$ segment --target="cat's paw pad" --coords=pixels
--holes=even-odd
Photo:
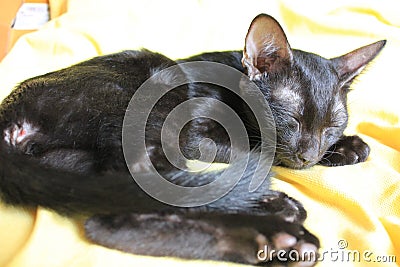
[[[356,136],[346,136],[341,139],[334,145],[330,148],[321,161],[320,164],[327,166],[337,166],[350,165],[366,161],[369,155],[370,151],[369,147],[360,137]]]
[[[291,225],[287,231],[284,229],[274,234],[266,240],[265,245],[261,247],[257,254],[258,261],[267,265],[283,263],[287,266],[298,267],[306,267],[315,265],[318,257],[318,253],[319,243],[318,239],[301,226],[297,225]],[[259,242],[260,246],[263,242]]]
[[[306,219],[307,215],[306,211],[300,202],[290,197],[286,194],[282,192],[275,191],[271,191],[269,194],[262,199],[260,205],[262,209],[270,214],[276,215],[289,222],[294,222],[301,223]]]
[[[3,133],[3,138],[6,144],[23,152],[26,154],[33,154],[35,150],[35,142],[32,141],[32,137],[38,132],[38,129],[29,123],[25,121],[21,123],[14,123],[5,129]]]

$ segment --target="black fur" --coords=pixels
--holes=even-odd
[[[230,261],[248,264],[269,264],[278,260],[275,253],[265,262],[257,257],[257,252],[266,248],[270,250],[288,250],[292,247],[307,249],[314,248],[314,253],[320,242],[300,224],[290,223],[275,216],[261,216],[237,214],[232,215],[209,213],[191,213],[184,216],[177,214],[127,214],[116,216],[94,216],[87,221],[85,227],[88,234],[88,238],[111,248],[117,248],[126,252],[148,255],[163,256],[177,256],[192,259],[206,259]],[[314,261],[310,259],[302,266],[312,266]],[[292,243],[282,240],[289,237],[293,237]],[[150,245],[148,239],[153,240]]]
[[[260,133],[270,129],[260,129],[254,122],[254,116],[238,96],[219,87],[198,83],[180,86],[160,99],[149,116],[146,126],[146,138],[147,152],[156,168],[168,180],[179,185],[200,186],[219,178],[223,171],[200,173],[184,172],[171,166],[164,154],[160,139],[163,122],[172,109],[187,99],[203,96],[223,101],[236,111],[245,124],[252,150],[241,152],[235,163],[231,161],[228,169],[234,173],[243,161],[249,163],[241,180],[229,193],[214,202],[195,208],[177,208],[162,203],[150,197],[134,182],[127,169],[122,149],[122,123],[129,101],[139,86],[153,74],[178,63],[162,55],[145,50],[124,52],[95,58],[68,68],[23,81],[3,102],[0,109],[0,129],[3,135],[0,144],[0,197],[8,204],[26,206],[43,206],[64,214],[84,214],[92,216],[86,223],[86,234],[93,242],[125,251],[144,254],[233,261],[252,264],[268,264],[277,259],[262,263],[255,255],[262,247],[317,251],[320,241],[301,226],[307,214],[300,203],[283,193],[270,191],[268,178],[255,192],[249,192],[248,187],[260,159],[257,147],[266,145],[260,142]],[[305,52],[291,49],[279,24],[269,16],[263,14],[255,18],[250,27],[244,51],[208,53],[179,61],[211,61],[223,63],[247,74],[268,101],[276,123],[277,139],[276,164],[297,168],[309,167],[319,162],[329,166],[358,163],[366,160],[370,148],[358,137],[342,137],[347,122],[346,95],[350,83],[366,64],[378,54],[385,42],[378,42],[331,60]],[[205,138],[211,138],[217,145],[216,161],[226,162],[231,152],[231,141],[222,127],[209,119],[197,118],[186,126],[179,137],[182,151],[190,158],[199,158],[199,143]],[[149,164],[142,153],[136,151],[128,165],[151,179]],[[213,102],[207,100],[190,112],[196,115],[214,109]],[[312,266],[316,260],[299,259],[299,266]],[[168,81],[159,81],[154,85],[162,91],[168,85]],[[237,80],[242,94],[252,93]],[[183,68],[176,75],[191,76]],[[268,174],[268,166],[261,166],[264,174]],[[148,235],[160,238],[152,242]]]

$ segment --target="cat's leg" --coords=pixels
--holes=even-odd
[[[331,147],[328,150],[321,161],[319,163],[326,166],[337,166],[350,165],[366,161],[370,152],[370,148],[360,137],[356,136],[342,136],[340,140],[335,144]]]
[[[38,157],[39,161],[39,164],[60,170],[77,173],[84,174],[88,174],[92,173],[96,171],[96,162],[95,158],[91,152],[86,151],[82,150],[70,149],[56,149],[54,150],[46,151]]]
[[[95,162],[92,153],[84,150],[75,149],[57,148],[48,136],[42,133],[38,127],[31,123],[25,120],[18,123],[13,123],[4,129],[3,134],[3,140],[6,148],[12,151],[35,157],[38,160],[37,163],[53,168],[73,172],[84,173],[88,173],[94,170]]]
[[[98,165],[98,170],[127,170],[127,166],[130,171],[142,173],[151,171],[153,166],[157,171],[170,170],[172,167],[165,155],[162,147],[160,141],[153,141],[145,142],[146,151],[137,151],[130,146],[124,147],[129,151],[129,155],[126,159],[123,149],[122,140],[121,136],[117,134],[112,134],[118,132],[115,130],[111,130],[109,131],[102,131],[99,135],[98,141],[96,146],[97,152],[95,155]]]
[[[288,222],[303,223],[307,216],[307,213],[302,204],[295,199],[282,192],[264,189],[262,193],[254,192],[248,192],[242,189],[237,190],[235,188],[225,196],[205,206],[205,210],[212,212],[226,212],[267,216],[274,215]],[[244,192],[239,193],[240,190]]]
[[[207,118],[196,118],[183,128],[181,138],[181,142],[182,150],[187,159],[194,160],[199,160],[203,159],[209,161],[214,154],[213,162],[228,163],[231,149],[231,143],[228,135],[225,129],[215,121]]]
[[[134,214],[112,215],[98,215],[88,219],[85,225],[86,237],[97,244],[135,254],[158,256],[171,256],[192,259],[201,259],[227,261],[257,265],[270,265],[281,262],[285,264],[290,263],[294,266],[311,266],[315,265],[319,243],[318,239],[299,224],[287,222],[276,216],[260,216],[236,214],[229,214],[192,213],[188,214]]]
[[[36,155],[42,152],[45,146],[49,140],[47,136],[40,132],[40,128],[31,123],[25,120],[17,123],[12,123],[7,127],[3,131],[3,139],[5,143],[9,148],[14,149],[25,154],[30,155]]]

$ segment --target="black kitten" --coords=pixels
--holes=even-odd
[[[265,181],[256,191],[249,193],[249,183],[259,163],[265,161],[255,152],[244,152],[225,170],[200,173],[187,172],[166,168],[163,173],[165,178],[179,185],[196,186],[207,184],[217,179],[227,170],[234,174],[242,171],[239,167],[243,162],[247,164],[245,172],[237,185],[222,198],[200,207],[184,208],[172,207],[156,200],[145,193],[132,179],[126,168],[121,146],[122,121],[126,107],[135,89],[154,72],[175,63],[161,55],[146,51],[136,52],[131,51],[93,59],[63,70],[30,79],[22,83],[2,104],[0,124],[3,132],[0,149],[0,191],[2,200],[12,205],[33,206],[40,205],[64,214],[82,213],[91,216],[95,214],[109,214],[90,217],[85,226],[87,237],[98,244],[129,252],[156,255],[233,261],[243,263],[256,264],[262,261],[256,257],[259,249],[311,250],[315,253],[319,246],[318,239],[302,227],[306,212],[300,203],[283,193],[269,190],[269,180]],[[150,156],[157,160],[159,155],[157,149],[159,142],[156,138],[167,112],[186,97],[181,90],[189,90],[184,86],[161,101],[152,114],[147,128]],[[153,177],[142,161],[142,154],[135,157],[129,164],[138,165],[138,172],[148,176],[149,182]],[[315,259],[310,260],[300,258],[299,262],[314,264]],[[261,173],[268,174],[269,167],[261,165]],[[151,232],[160,239],[154,240],[147,236]],[[267,262],[276,261],[276,255],[272,255]],[[137,248],[136,242],[145,242]],[[196,247],[200,241],[203,247]]]
[[[3,101],[1,108],[0,129],[3,135],[0,145],[0,190],[3,201],[16,205],[42,205],[63,213],[108,214],[91,217],[86,224],[87,237],[97,243],[129,252],[231,261],[253,264],[265,263],[256,257],[260,248],[292,250],[317,252],[319,241],[301,226],[307,214],[301,204],[282,193],[269,190],[269,181],[264,182],[256,191],[249,193],[248,186],[261,157],[257,152],[242,151],[227,170],[237,174],[241,162],[248,163],[242,178],[236,186],[220,199],[200,207],[192,208],[176,208],[157,201],[146,194],[129,176],[122,150],[122,123],[129,101],[141,84],[154,74],[177,63],[161,55],[147,51],[128,51],[112,55],[98,57],[62,70],[36,77],[23,82]],[[246,73],[262,93],[269,104],[276,122],[277,140],[276,163],[295,168],[308,167],[320,161],[330,165],[350,164],[365,160],[369,151],[368,146],[357,137],[341,137],[347,122],[346,95],[349,84],[368,62],[374,58],[383,47],[384,41],[361,48],[341,57],[328,60],[313,54],[291,49],[279,24],[271,16],[259,15],[250,26],[242,59],[239,52],[230,52],[206,54],[185,60],[190,61],[199,59],[222,62]],[[270,129],[260,129],[254,122],[254,118],[238,96],[228,93],[221,88],[200,83],[181,86],[163,96],[155,106],[148,119],[145,130],[147,151],[156,168],[162,172],[165,178],[177,184],[194,187],[206,184],[220,177],[223,171],[203,173],[190,173],[171,168],[163,152],[160,139],[163,122],[171,111],[184,100],[205,96],[225,102],[236,111],[244,122],[252,147],[259,147],[260,133]],[[199,145],[204,138],[211,138],[217,145],[216,161],[225,162],[231,151],[231,143],[224,129],[209,119],[195,119],[186,126],[180,137],[183,152],[190,158],[199,158]],[[128,161],[129,168],[148,176],[150,182],[152,177],[143,151],[135,151]],[[164,91],[169,85],[169,78],[152,80],[154,87]],[[205,109],[213,109],[214,103],[210,100],[207,106],[199,106],[192,111],[194,115]],[[299,266],[312,266],[316,260],[299,258]],[[192,74],[178,67],[174,75],[189,78]],[[253,93],[237,80],[242,95]],[[149,234],[160,239],[154,240],[146,238]],[[268,166],[261,166],[265,175],[268,171]],[[266,264],[278,260],[273,256]],[[195,250],[199,243],[203,244],[200,250]]]

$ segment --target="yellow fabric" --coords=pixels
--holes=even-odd
[[[143,47],[163,53],[173,58],[179,58],[205,51],[236,49],[241,49],[247,29],[252,18],[259,13],[269,13],[279,20],[286,31],[292,47],[317,53],[327,57],[336,56],[381,39],[388,39],[387,46],[379,57],[358,80],[349,95],[350,123],[346,133],[359,134],[371,147],[371,154],[367,162],[351,166],[331,168],[316,166],[306,170],[291,170],[283,168],[275,168],[274,188],[284,191],[302,202],[308,211],[307,227],[321,239],[322,245],[321,252],[328,252],[318,266],[396,266],[396,263],[381,263],[373,262],[375,256],[395,255],[400,263],[400,110],[398,62],[400,58],[400,22],[398,1],[380,0],[322,1],[256,0],[236,1],[191,0],[147,1],[117,0],[68,0],[68,13],[53,20],[37,32],[24,36],[0,65],[0,98],[5,97],[16,83],[29,77],[64,67],[97,55],[128,49]],[[189,262],[168,258],[157,258],[129,255],[90,244],[84,238],[78,221],[59,216],[41,208],[31,211],[0,205],[0,266],[14,267],[101,266],[186,266]],[[227,263],[199,262],[189,261],[192,266],[227,266]],[[347,259],[348,251],[360,250],[361,256],[360,262]],[[363,251],[372,251],[371,262],[363,260]],[[338,248],[347,244],[345,249]]]

